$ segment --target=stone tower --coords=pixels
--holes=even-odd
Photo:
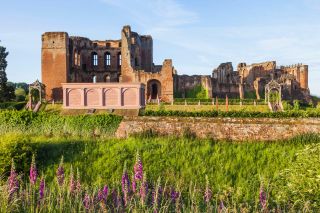
[[[42,35],[42,50],[41,57],[42,63],[41,67],[42,73],[42,82],[46,87],[46,99],[49,100],[61,101],[62,97],[62,88],[61,83],[68,83],[69,58],[69,37],[67,33],[63,32],[47,32]]]

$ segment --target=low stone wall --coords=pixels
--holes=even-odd
[[[125,138],[131,135],[151,130],[160,135],[182,136],[186,131],[200,138],[208,138],[234,140],[261,140],[265,141],[270,140],[274,140],[290,138],[301,134],[312,133],[320,133],[320,119],[314,118],[301,119],[293,118],[287,119],[265,118],[200,118],[168,117],[132,117],[128,118],[124,118],[119,127],[116,133],[117,138]]]

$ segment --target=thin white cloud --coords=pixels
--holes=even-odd
[[[198,15],[194,12],[185,8],[181,4],[174,0],[154,0],[150,1],[134,0],[100,0],[105,3],[111,6],[117,7],[121,9],[123,14],[129,14],[132,18],[131,20],[145,29],[165,29],[177,27],[188,24],[196,22],[198,19]],[[132,9],[134,8],[140,8],[140,10]]]

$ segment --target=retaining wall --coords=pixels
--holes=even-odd
[[[200,138],[207,138],[237,140],[274,140],[290,138],[301,134],[314,133],[320,133],[320,119],[316,118],[308,118],[304,119],[290,118],[283,119],[271,118],[195,118],[173,117],[128,117],[123,119],[116,133],[117,138],[125,138],[131,135],[145,132],[151,130],[160,135],[182,136],[186,131]]]

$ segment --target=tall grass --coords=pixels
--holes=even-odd
[[[261,179],[250,199],[242,200],[241,187],[232,187],[220,188],[213,184],[219,180],[206,176],[205,184],[201,184],[196,181],[190,181],[186,188],[182,186],[181,177],[175,177],[173,182],[168,181],[166,176],[160,176],[155,179],[151,178],[146,165],[148,162],[138,154],[131,159],[126,159],[133,162],[131,167],[126,163],[121,173],[116,180],[105,178],[99,183],[91,183],[84,184],[82,174],[70,167],[66,167],[62,158],[59,164],[51,169],[54,174],[54,180],[49,182],[46,173],[39,175],[41,169],[37,168],[40,163],[33,160],[30,169],[30,175],[23,178],[23,174],[18,175],[13,161],[8,179],[0,179],[0,212],[128,212],[300,212],[318,212],[320,208],[318,201],[319,190],[318,179],[314,179],[314,175],[319,170],[315,163],[320,163],[317,157],[320,149],[320,144],[310,144],[302,151],[298,152],[297,162],[289,162],[286,169],[282,168],[279,176],[269,180]],[[309,168],[305,179],[299,180],[300,172],[296,171],[287,177],[283,176],[282,172],[294,171],[302,164],[306,166],[310,163],[316,165]],[[290,142],[296,145],[301,143],[301,138]],[[306,183],[303,187],[300,183]]]
[[[17,163],[16,167],[18,171],[27,173],[32,154],[35,153],[39,169],[45,173],[47,182],[53,182],[60,157],[63,155],[65,160],[65,168],[70,169],[71,165],[80,171],[83,185],[100,185],[106,181],[111,182],[118,182],[123,170],[123,166],[126,161],[128,169],[133,166],[136,151],[139,150],[145,163],[144,167],[149,179],[155,181],[159,176],[164,177],[168,184],[178,185],[181,190],[189,189],[190,182],[199,186],[205,185],[205,175],[209,179],[214,193],[231,190],[234,194],[233,199],[237,203],[255,202],[262,181],[267,185],[274,180],[283,169],[287,168],[289,164],[296,161],[296,152],[302,149],[308,144],[317,144],[320,140],[318,135],[307,135],[284,141],[266,142],[259,142],[253,141],[239,142],[204,140],[181,138],[163,138],[159,137],[119,139],[102,139],[94,140],[90,139],[35,137],[26,136],[9,135],[0,137],[0,167],[5,175],[9,173],[11,157]]]

